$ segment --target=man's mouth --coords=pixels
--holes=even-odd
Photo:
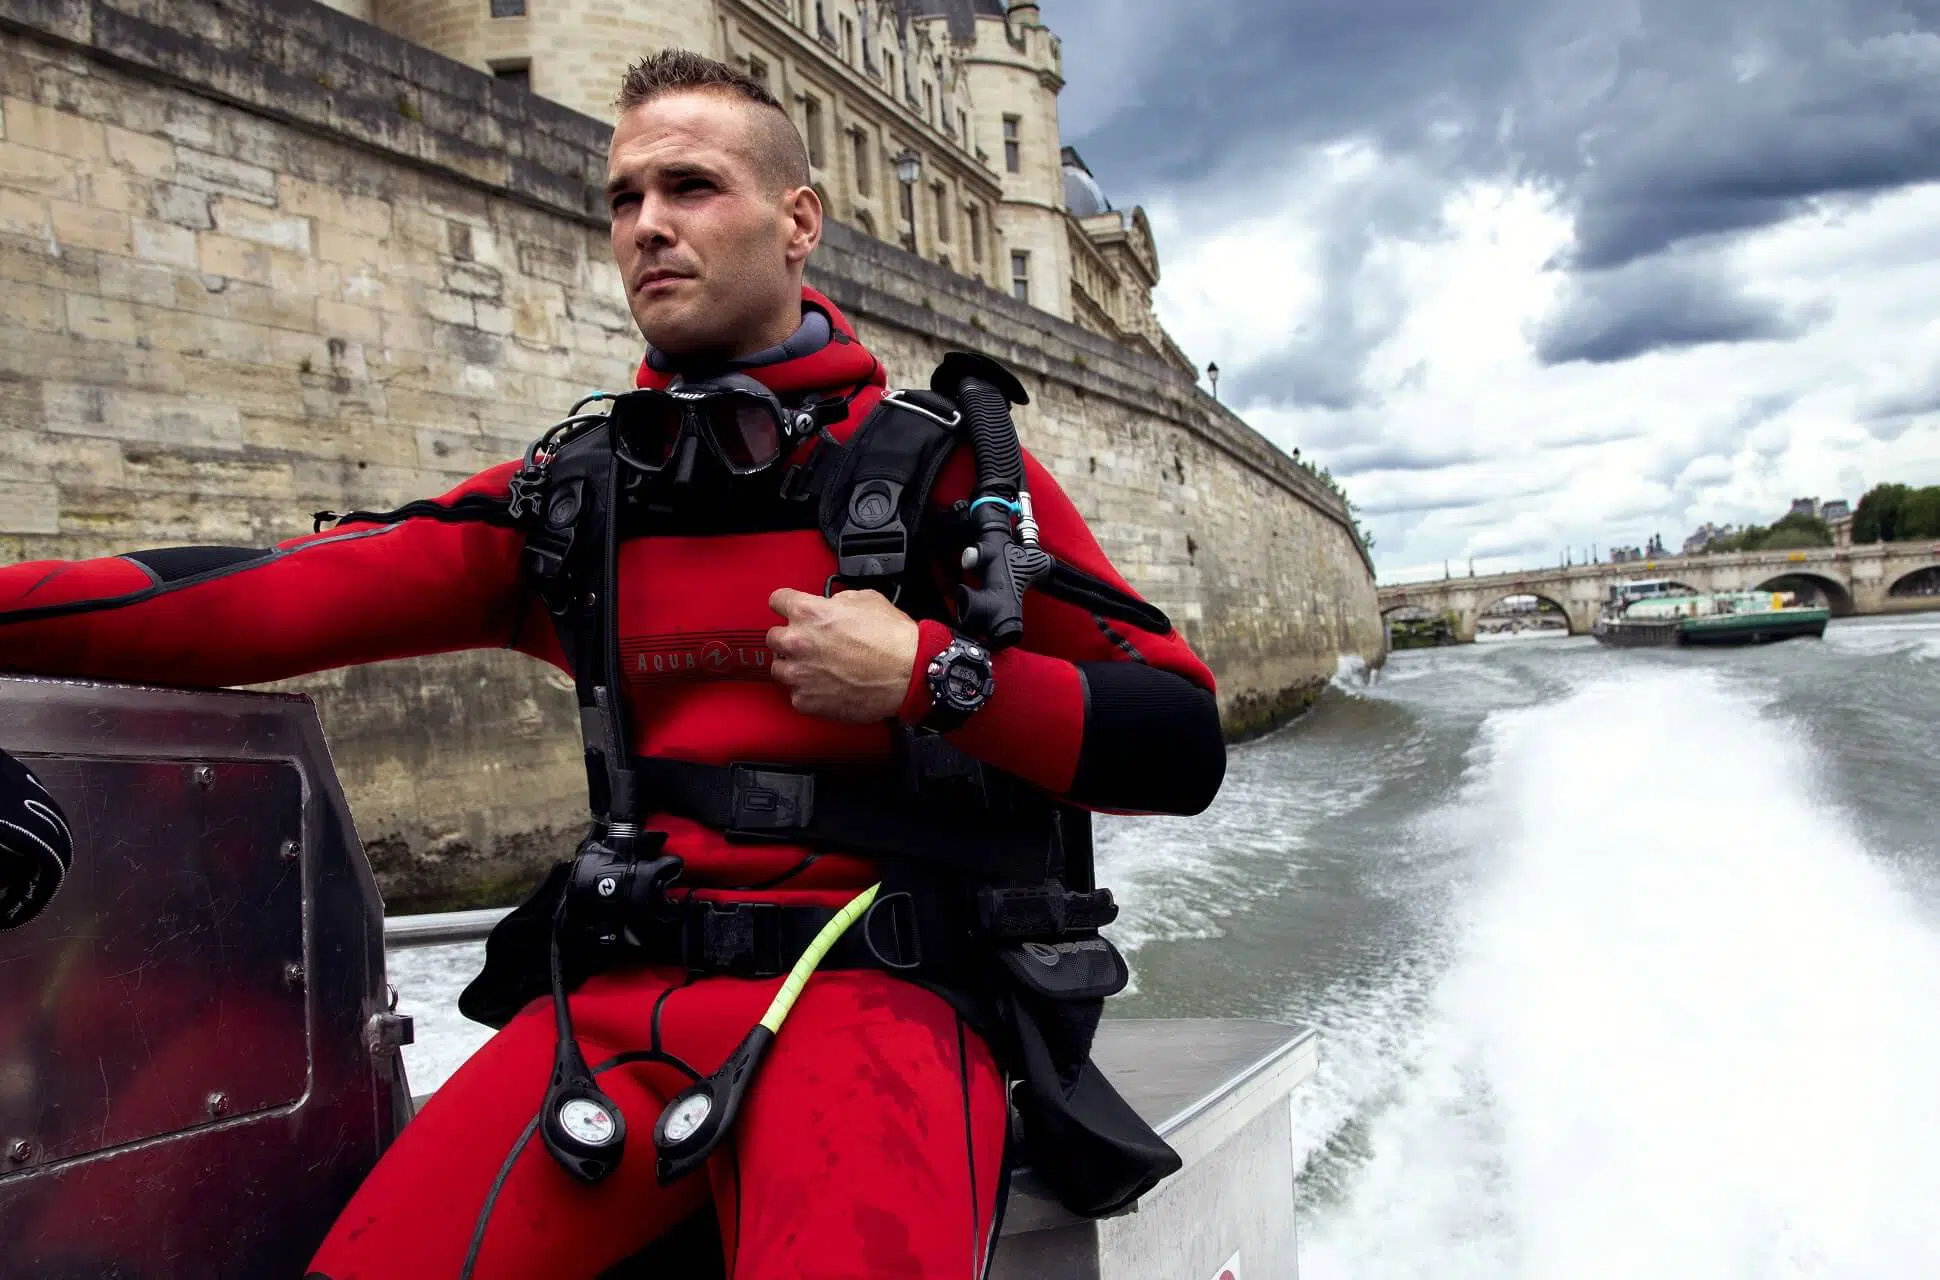
[[[636,291],[643,293],[659,291],[678,281],[689,279],[688,275],[678,272],[657,270],[648,272],[641,276],[636,286]]]

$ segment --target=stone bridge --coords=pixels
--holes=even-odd
[[[1587,634],[1611,585],[1628,580],[1669,579],[1699,591],[1766,589],[1791,590],[1823,599],[1835,617],[1940,608],[1940,542],[1918,541],[1790,551],[1767,551],[1661,558],[1617,564],[1605,563],[1381,586],[1377,595],[1384,619],[1402,611],[1421,616],[1452,615],[1457,640],[1474,641],[1479,616],[1505,597],[1530,594],[1560,607],[1567,618],[1571,634]]]

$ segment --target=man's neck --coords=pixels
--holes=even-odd
[[[820,349],[830,341],[832,327],[827,317],[818,310],[799,305],[791,323],[785,327],[777,324],[769,331],[779,333],[773,340],[735,355],[693,353],[676,355],[655,349],[649,352],[649,366],[661,372],[678,372],[691,376],[698,372],[755,369],[802,357]]]

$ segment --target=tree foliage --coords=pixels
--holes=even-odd
[[[1864,495],[1855,510],[1853,524],[1854,543],[1866,543],[1940,537],[1940,486],[1928,486],[1916,489],[1903,484],[1879,484]]]
[[[1794,550],[1833,546],[1834,540],[1830,528],[1818,518],[1801,514],[1789,514],[1769,526],[1751,525],[1728,535],[1714,539],[1705,549],[1708,554],[1743,551]]]

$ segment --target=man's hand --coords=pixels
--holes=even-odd
[[[71,831],[57,803],[31,771],[7,753],[0,751],[0,932],[25,923],[40,912],[60,886],[72,862],[73,846]]]
[[[843,591],[830,598],[783,587],[772,594],[768,604],[787,621],[767,632],[767,644],[774,654],[773,677],[790,691],[792,707],[804,713],[847,723],[865,723],[892,718],[899,712],[907,692],[919,644],[919,629],[915,621],[875,590]]]

